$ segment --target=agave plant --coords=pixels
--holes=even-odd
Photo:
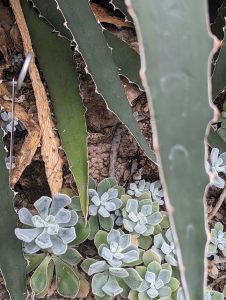
[[[225,182],[219,175],[219,173],[223,173],[226,174],[226,152],[221,154],[219,154],[219,149],[217,148],[213,148],[210,155],[210,163],[208,162],[206,162],[206,171],[211,174],[210,178],[212,185],[214,185],[219,188],[224,188],[225,184]]]
[[[122,234],[117,230],[112,229],[107,235],[106,232],[100,231],[96,234],[94,242],[98,250],[99,256],[105,260],[100,260],[88,259],[83,262],[82,265],[83,270],[87,272],[89,276],[94,275],[92,279],[92,291],[95,296],[100,297],[108,296],[112,297],[121,294],[124,298],[127,289],[137,289],[141,284],[142,280],[136,270],[127,266],[140,263],[139,256],[140,252],[137,246],[132,244],[132,236],[129,234]]]
[[[148,236],[153,234],[155,226],[161,223],[163,219],[162,215],[159,211],[159,205],[156,203],[154,203],[149,199],[146,200],[128,199],[126,206],[122,209],[123,223],[125,229],[130,232],[138,235]]]
[[[226,232],[222,231],[224,230],[223,225],[219,222],[217,222],[214,227],[211,231],[211,238],[210,243],[208,249],[208,257],[215,255],[219,252],[218,251],[219,249],[226,258]]]
[[[68,206],[71,202],[71,198],[63,194],[58,194],[51,199],[50,197],[43,196],[34,203],[37,213],[33,215],[27,208],[21,208],[18,212],[19,220],[24,224],[31,228],[16,228],[15,231],[16,237],[24,242],[24,253],[33,253],[37,252],[41,249],[46,249],[56,255],[62,255],[67,251],[68,243],[72,242],[76,237],[75,226],[78,220],[78,214],[73,210],[69,210],[64,207]]]
[[[177,266],[176,253],[175,245],[174,243],[171,229],[170,228],[165,232],[164,236],[160,233],[154,236],[154,245],[152,246],[152,250],[154,251],[160,256],[161,260],[165,260],[168,263],[173,266]]]

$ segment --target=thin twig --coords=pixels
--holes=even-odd
[[[208,217],[208,221],[210,221],[216,214],[220,208],[226,198],[226,187],[225,187],[219,198],[218,202],[217,203],[211,212]]]
[[[226,279],[226,275],[222,275],[222,276],[215,280],[213,280],[215,281],[208,286],[211,288],[212,288],[222,281],[224,279]]]
[[[121,125],[116,129],[112,142],[112,144],[110,156],[109,176],[113,178],[115,178],[115,166],[117,159],[118,152],[120,144],[122,133],[126,130],[123,125]]]

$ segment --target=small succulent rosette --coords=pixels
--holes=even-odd
[[[0,116],[2,123],[1,127],[6,133],[14,131],[16,131],[16,129],[19,129],[21,131],[25,129],[25,128],[21,122],[19,121],[17,117],[14,117],[14,127],[12,128],[13,123],[12,120],[12,113],[10,112],[2,111],[1,113],[0,111]]]
[[[210,176],[210,183],[215,186],[221,189],[224,188],[225,184],[225,180],[224,179],[220,177],[219,173],[221,173],[226,174],[226,152],[220,154],[218,148],[213,148],[210,154],[210,161],[208,162],[206,162],[206,171]]]
[[[176,257],[176,253],[175,244],[173,238],[171,229],[169,227],[163,236],[162,232],[154,236],[154,245],[152,246],[152,250],[155,251],[160,257],[162,262],[163,261],[164,261],[168,263],[172,266],[176,266],[178,265]]]
[[[143,280],[141,286],[135,291],[130,291],[129,295],[129,299],[138,300],[143,299],[141,300],[156,299],[175,299],[177,294],[178,289],[180,285],[178,279],[172,277],[172,269],[170,264],[166,263],[162,264],[158,257],[154,260],[153,252],[150,250],[145,252],[143,256],[144,266],[137,266],[136,269],[138,273],[139,273]]]
[[[127,195],[123,196],[122,195],[123,205],[121,210],[122,214],[122,222],[124,229],[138,237],[139,245],[142,249],[147,249],[151,246],[152,240],[151,235],[161,232],[161,224],[165,222],[165,216],[159,210],[159,204],[156,202],[152,202],[151,198],[147,199],[142,199],[143,195],[145,198],[148,194],[143,194],[139,200],[135,198],[129,198],[132,197]]]
[[[117,212],[119,214],[119,210],[122,204],[122,202],[120,198],[122,193],[124,193],[124,189],[118,186],[116,181],[112,178],[108,178],[101,181],[95,188],[89,189],[90,204],[89,207],[89,217],[90,215],[89,221],[94,235],[98,231],[100,227],[109,232],[113,227]],[[91,239],[94,237],[92,235]]]
[[[51,252],[56,255],[61,255],[66,253],[68,246],[76,237],[75,226],[78,220],[78,215],[74,210],[70,210],[65,207],[71,204],[71,198],[63,194],[58,194],[51,199],[50,197],[43,196],[34,203],[34,206],[37,212],[36,214],[32,214],[27,208],[21,208],[18,212],[19,220],[29,228],[16,228],[15,233],[18,238],[24,242],[24,252],[30,254],[35,253],[42,249]]]
[[[121,234],[119,230],[112,229],[108,234],[104,231],[100,231],[95,235],[94,243],[98,250],[98,254],[103,260],[87,259],[82,263],[81,267],[90,276],[94,275],[92,279],[92,291],[96,298],[101,297],[108,297],[105,299],[110,299],[115,296],[120,295],[125,298],[127,298],[129,289],[137,290],[142,283],[142,279],[135,269],[128,266],[134,266],[141,263],[139,259],[140,252],[137,246],[132,243],[132,236],[129,234]]]
[[[148,193],[150,197],[153,201],[156,201],[159,205],[163,205],[164,203],[164,198],[162,186],[160,181],[158,180],[154,182],[146,182],[145,180],[141,180],[139,181],[135,181],[135,182],[130,184],[128,189],[127,194],[133,197],[134,198],[140,198],[144,193]]]
[[[224,232],[224,228],[222,223],[218,222],[217,222],[214,227],[211,231],[211,238],[210,243],[208,247],[208,257],[215,256],[217,260],[217,254],[219,250],[221,251],[225,258],[226,256],[226,232]]]

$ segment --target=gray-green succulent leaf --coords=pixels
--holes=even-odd
[[[168,263],[173,266],[177,266],[176,254],[175,243],[174,243],[171,229],[169,228],[165,233],[165,239],[161,233],[154,236],[154,245],[152,246],[152,250],[156,252],[161,258],[161,260],[165,260]]]
[[[210,178],[210,183],[215,186],[222,189],[225,185],[225,180],[220,177],[218,173],[222,173],[226,174],[226,152],[219,154],[219,149],[217,148],[213,148],[210,155],[210,162],[206,162],[206,170],[208,174],[209,172]]]
[[[128,199],[126,206],[122,209],[123,221],[124,228],[128,231],[135,234],[140,235],[148,236],[152,234],[153,234],[155,226],[161,223],[161,222],[163,218],[162,214],[159,212],[159,207],[157,203],[150,202],[152,201],[150,200],[146,200]]]
[[[109,244],[103,244],[98,248],[98,252],[100,256],[106,260],[110,266],[114,268],[118,268],[124,265],[125,264],[131,263],[137,261],[139,258],[139,251],[138,247],[132,244],[131,241],[131,235],[129,234],[122,234],[122,236],[118,230],[116,230],[112,229],[107,236],[107,243]]]
[[[73,241],[76,237],[75,226],[78,220],[78,214],[73,210],[69,210],[64,207],[68,206],[71,202],[71,198],[63,194],[58,194],[53,197],[53,200],[49,197],[44,196],[37,200],[34,205],[38,214],[33,215],[27,208],[23,208],[18,211],[18,214],[20,222],[30,227],[25,229],[17,228],[15,229],[15,233],[18,239],[22,240],[24,243],[24,252],[30,254],[37,252],[41,249],[46,249],[56,255],[61,255],[66,253],[69,243]]]
[[[204,296],[204,300],[224,300],[224,294],[220,292],[212,290],[208,288],[205,292]],[[179,288],[177,294],[177,298],[175,299],[180,300],[186,300],[185,297],[184,293],[182,288]]]
[[[226,232],[222,231],[224,230],[223,225],[219,222],[217,222],[214,227],[211,231],[211,238],[210,243],[208,249],[208,257],[216,255],[218,252],[218,250],[220,250],[226,258]]]

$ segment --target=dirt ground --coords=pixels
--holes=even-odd
[[[78,52],[75,57],[80,78],[81,92],[86,109],[87,107],[86,117],[88,132],[89,171],[91,176],[98,181],[110,176],[115,177],[121,185],[127,186],[129,182],[143,178],[144,179],[153,181],[159,178],[157,167],[146,158],[134,139],[125,127],[113,113],[107,110],[105,102],[100,95],[95,92],[95,86],[90,76],[84,72],[84,64]],[[11,10],[7,1],[0,0],[0,79],[11,80],[19,71],[23,62],[23,50],[21,38]],[[26,168],[14,189],[18,193],[15,199],[15,207],[29,206],[42,195],[50,195],[49,187],[47,183],[43,161],[41,155],[40,148],[38,148],[33,159],[31,164]],[[149,110],[145,93],[134,84],[129,83],[127,79],[122,77],[121,79],[124,85],[130,103],[139,120],[139,125],[143,133],[152,146],[152,132],[150,124]],[[27,78],[26,85],[19,94],[20,103],[27,112],[33,115],[33,119],[38,122],[37,112],[34,95],[29,78]],[[209,266],[209,283],[216,289],[222,291],[223,285],[225,281],[226,271],[226,261],[216,264],[210,261]],[[113,25],[105,24],[107,28],[129,43],[131,47],[137,50],[138,46],[134,29],[125,27],[119,28]],[[76,193],[76,187],[72,176],[69,170],[66,158],[62,150],[62,155],[64,159],[64,186],[72,188]],[[215,205],[220,195],[220,191],[216,189],[211,188],[208,194],[207,204],[209,213]],[[15,156],[19,153],[27,132],[25,131],[16,131],[14,148]],[[210,223],[211,227],[215,222],[220,221],[226,226],[226,205],[224,203]],[[7,292],[5,288],[3,279],[0,277],[0,299],[9,299]],[[53,285],[47,298],[52,300],[57,299],[65,299],[58,296],[54,293],[54,287]],[[2,91],[0,86],[0,97],[6,97],[10,91]],[[4,138],[6,147],[9,147],[9,135]],[[105,5],[106,1],[95,1]],[[121,16],[120,12],[115,15]]]

